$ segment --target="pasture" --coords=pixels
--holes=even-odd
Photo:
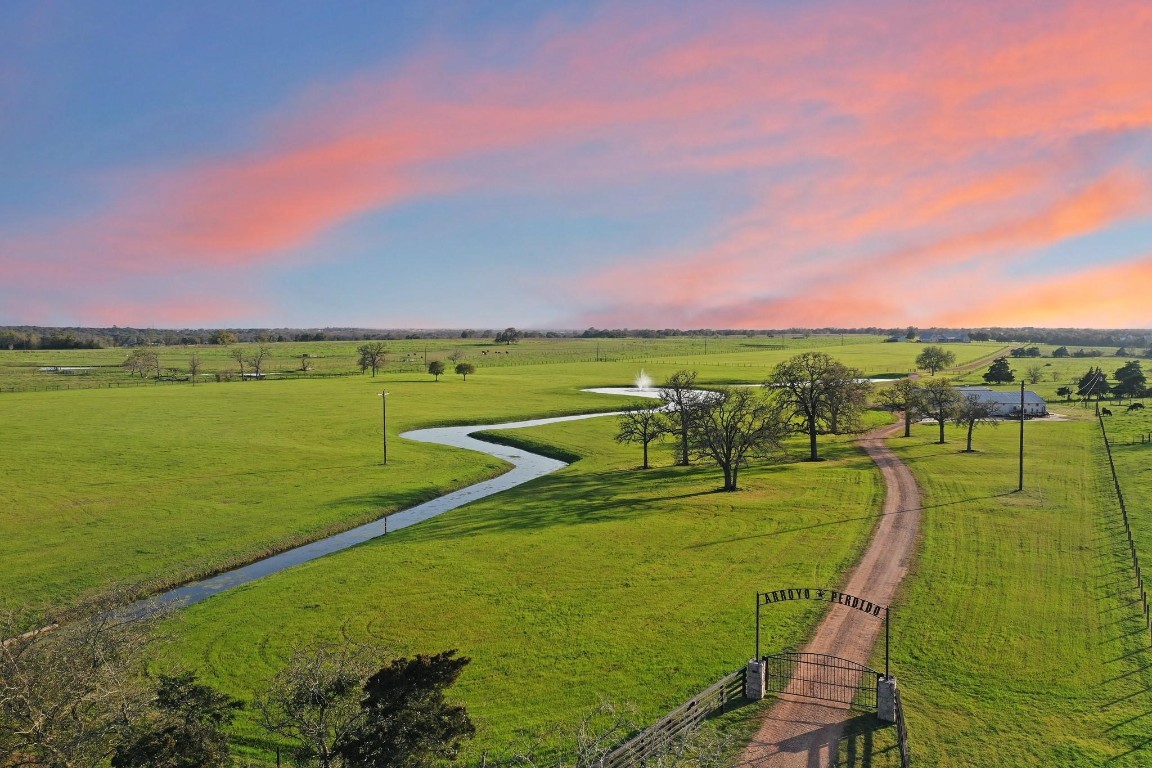
[[[237,381],[192,387],[189,383],[52,391],[0,392],[0,423],[4,423],[0,468],[9,478],[0,525],[0,577],[9,587],[0,598],[4,605],[66,601],[116,582],[144,583],[148,589],[189,580],[397,510],[503,471],[496,460],[397,439],[398,433],[411,428],[612,410],[626,400],[580,392],[581,387],[629,384],[641,365],[629,362],[543,363],[479,368],[467,381],[448,373],[438,383],[422,371],[284,381]],[[654,359],[666,340],[634,345],[647,353],[643,363],[658,382],[682,366],[696,364],[703,382],[761,381],[775,363],[796,351],[738,346],[762,341],[757,337],[745,342],[724,338],[736,351],[662,363]],[[907,370],[915,353],[913,345],[846,342],[844,358],[876,369]],[[123,355],[123,349],[66,352],[2,352],[0,369],[58,358],[59,365],[84,363],[84,357]],[[388,388],[389,466],[380,466],[380,390]],[[329,346],[325,355],[340,353],[351,366],[356,343]],[[287,344],[272,359],[289,359],[299,348]],[[532,355],[536,347],[526,343],[511,352]],[[563,340],[578,347],[587,340]]]
[[[601,696],[632,702],[650,719],[750,655],[752,593],[782,582],[835,583],[867,537],[879,503],[877,473],[847,438],[825,439],[827,463],[758,465],[742,474],[745,491],[718,495],[719,473],[711,467],[673,468],[658,450],[655,470],[638,472],[639,448],[613,444],[614,424],[607,419],[533,429],[510,436],[583,458],[561,472],[411,529],[228,593],[181,613],[171,624],[170,655],[246,701],[298,642],[351,636],[388,642],[404,653],[456,647],[475,660],[457,690],[483,726],[475,749],[498,748],[523,729],[547,731],[554,745]],[[326,346],[323,359],[339,360],[324,377],[286,380],[0,392],[0,468],[11,478],[0,523],[0,573],[7,608],[66,601],[126,580],[153,589],[233,565],[373,518],[503,471],[496,461],[476,454],[399,440],[398,433],[411,428],[612,410],[627,399],[580,393],[582,387],[628,384],[642,366],[657,382],[679,368],[696,368],[702,383],[758,382],[806,340],[725,337],[694,353],[689,340],[600,340],[599,359],[550,363],[548,354],[593,349],[597,340],[539,340],[513,345],[504,364],[487,365],[470,346],[464,357],[479,368],[466,382],[449,373],[436,382],[415,362],[409,371],[388,367],[381,376],[345,375],[355,363],[355,343]],[[872,374],[909,371],[920,346],[848,337],[819,340],[817,347]],[[0,352],[0,371],[40,382],[32,364],[71,366],[124,355],[123,349],[63,353]],[[817,617],[813,611],[777,612],[765,640],[779,647],[798,645]],[[245,720],[237,735],[252,757],[268,757],[268,746]],[[389,465],[380,466],[380,398],[388,389]],[[957,345],[961,364],[990,355],[1000,345]],[[289,365],[299,347],[277,344],[272,359]],[[206,367],[228,364],[223,350],[202,349]],[[452,355],[454,343],[429,344],[429,355]],[[104,375],[126,379],[124,370],[110,367]]]
[[[752,651],[753,594],[767,585],[786,583],[833,583],[856,555],[871,528],[882,497],[877,476],[865,455],[842,439],[829,448],[830,462],[756,467],[747,471],[742,492],[719,494],[717,470],[707,467],[662,467],[639,472],[637,448],[613,444],[614,420],[604,419],[524,430],[527,438],[585,457],[558,473],[395,534],[224,595],[187,610],[175,621],[175,656],[203,670],[221,687],[245,698],[276,670],[298,638],[371,639],[393,643],[403,652],[457,648],[474,660],[456,690],[482,726],[470,753],[507,747],[522,729],[543,734],[548,747],[572,737],[578,719],[605,697],[635,704],[649,720],[745,661]],[[777,614],[766,629],[766,642],[781,648],[798,645],[817,616],[815,603]],[[260,751],[260,736],[247,725],[240,732]]]
[[[626,363],[677,368],[689,367],[698,369],[742,367],[762,371],[765,365],[805,350],[822,350],[869,374],[910,372],[919,344],[882,344],[880,337],[850,334],[842,335],[672,337],[656,339],[529,338],[508,346],[483,339],[398,339],[385,341],[384,374],[424,373],[427,361],[457,359],[472,363],[480,370],[538,365]],[[132,376],[122,365],[132,350],[124,348],[89,350],[0,350],[0,393],[25,390],[52,391],[79,388],[125,388],[188,383],[189,358],[194,354],[200,357],[202,384],[216,383],[217,376],[237,378],[240,372],[234,354],[249,355],[258,347],[255,343],[224,346],[207,345],[148,347],[158,353],[162,378]],[[271,352],[263,367],[270,379],[317,378],[357,375],[358,342],[280,342],[270,345]],[[961,363],[1004,348],[1000,343],[956,345]]]
[[[1063,422],[1028,422],[1024,492],[1015,494],[1018,433],[1013,423],[978,429],[974,454],[960,454],[964,439],[959,428],[950,429],[948,445],[935,445],[932,426],[917,427],[911,439],[893,438],[889,443],[914,471],[924,496],[923,544],[914,572],[905,583],[903,604],[894,613],[893,652],[918,761],[940,766],[1146,766],[1152,756],[1146,733],[1152,713],[1152,661],[1099,430],[1093,419],[1077,418]]]

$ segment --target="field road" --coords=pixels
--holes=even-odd
[[[894,599],[899,585],[906,574],[917,540],[920,525],[920,494],[910,470],[886,446],[883,439],[903,430],[902,420],[865,434],[859,442],[880,469],[887,487],[882,515],[864,555],[841,588],[845,592],[886,606]],[[860,715],[845,706],[808,700],[783,694],[764,716],[760,727],[738,764],[758,768],[812,768],[840,765],[840,740],[846,723]],[[874,649],[883,632],[883,622],[860,611],[833,604],[803,652],[832,655],[869,665]]]

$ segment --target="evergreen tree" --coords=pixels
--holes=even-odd
[[[187,673],[176,676],[160,676],[157,691],[156,707],[159,715],[145,726],[137,728],[136,734],[119,745],[111,761],[112,768],[212,768],[228,764],[229,744],[224,729],[233,720],[236,710],[242,706],[240,702],[205,685],[197,683],[194,673]]]
[[[1014,381],[1014,372],[1010,368],[1006,357],[995,358],[988,371],[983,376],[984,381],[993,384],[1005,384]]]
[[[1112,388],[1117,397],[1127,397],[1132,398],[1142,396],[1147,392],[1145,375],[1138,361],[1129,361],[1115,372],[1116,385]]]
[[[1087,373],[1082,376],[1078,382],[1077,389],[1077,394],[1082,397],[1101,396],[1106,395],[1111,389],[1106,377],[1098,366],[1089,369]]]
[[[446,760],[454,760],[458,754],[460,743],[474,735],[475,729],[464,706],[450,704],[445,700],[444,691],[454,683],[470,660],[466,657],[455,657],[456,650],[448,650],[432,656],[419,654],[412,659],[398,658],[371,676],[363,687],[365,697],[361,702],[363,717],[349,734],[337,744],[336,751],[350,768],[429,768]]]

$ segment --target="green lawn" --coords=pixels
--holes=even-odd
[[[766,337],[713,340],[732,350],[677,362],[598,362],[482,367],[466,382],[451,373],[437,382],[422,372],[300,380],[0,393],[0,469],[7,478],[5,513],[0,516],[0,578],[9,587],[0,596],[3,605],[69,600],[117,581],[173,584],[377,517],[504,470],[495,460],[423,444],[397,442],[400,431],[423,426],[486,422],[612,409],[626,400],[578,392],[581,387],[629,384],[643,366],[657,382],[681,367],[697,367],[702,383],[758,381],[795,349],[765,349]],[[916,351],[915,345],[887,344],[847,337],[834,351],[853,364],[880,369],[907,370]],[[28,357],[38,364],[57,357],[59,365],[86,361],[70,357],[123,355],[123,350],[82,350],[73,352],[1,352],[0,367]],[[380,467],[379,390],[389,389],[390,464]],[[652,353],[694,340],[634,341]],[[327,356],[355,344],[321,346]],[[529,354],[534,344],[526,342],[511,352]],[[205,348],[203,354],[222,356],[225,350]],[[983,351],[975,345],[965,348],[974,358]],[[304,345],[285,344],[283,356]],[[569,347],[594,340],[562,340]],[[541,348],[561,343],[539,339]]]
[[[920,763],[941,766],[1134,766],[1152,763],[1147,729],[1152,722],[1152,660],[1125,554],[1126,546],[1096,424],[1082,419],[1055,423],[1028,422],[1024,493],[1016,493],[1016,425],[978,429],[974,454],[960,454],[964,439],[959,429],[949,431],[949,445],[933,445],[934,427],[917,427],[911,439],[895,438],[889,443],[912,468],[924,492],[923,546],[893,619],[893,666],[902,688],[914,750]]]
[[[197,605],[174,620],[172,654],[246,701],[296,644],[319,638],[373,637],[408,652],[456,647],[475,659],[458,688],[483,727],[475,749],[505,745],[519,729],[546,729],[554,743],[600,696],[635,702],[649,720],[746,660],[752,649],[753,593],[794,583],[836,583],[865,540],[879,505],[878,475],[866,457],[846,440],[826,440],[824,463],[759,466],[742,473],[746,491],[718,494],[718,470],[671,468],[668,453],[656,453],[657,469],[639,473],[639,448],[614,444],[609,418],[535,429],[518,436],[584,458],[562,472],[348,552],[311,563]],[[600,361],[549,363],[549,354],[584,354],[593,340],[522,343],[497,365],[467,355],[480,369],[465,382],[453,374],[434,381],[414,363],[376,378],[359,375],[299,380],[0,393],[0,468],[11,479],[0,525],[0,603],[17,606],[72,599],[119,581],[173,583],[393,511],[503,470],[496,461],[471,453],[398,439],[404,429],[435,425],[479,423],[613,409],[627,400],[581,393],[581,387],[629,384],[642,366],[657,382],[679,368],[697,368],[702,383],[756,382],[808,340],[786,340],[786,349],[771,349],[775,339],[710,339],[707,357],[686,338],[656,342],[601,341]],[[847,337],[812,344],[872,374],[909,371],[919,346]],[[816,619],[816,606],[774,612],[764,636],[769,648],[800,644]],[[32,363],[68,365],[111,360],[121,349],[59,353],[0,353],[0,377],[17,361],[32,380]],[[379,390],[388,388],[389,466],[380,466]],[[354,363],[346,343],[321,348],[334,373]],[[961,364],[994,352],[999,345],[958,345]],[[268,754],[246,720],[238,735],[254,755]],[[453,345],[443,341],[428,354],[450,355]],[[299,349],[276,345],[286,362]]]
[[[1104,419],[1118,478],[1127,508],[1142,569],[1152,566],[1152,410],[1126,412],[1124,405],[1112,408],[1115,415]],[[1147,398],[1145,403],[1152,408],[1152,398]]]
[[[474,660],[456,690],[481,725],[471,753],[504,748],[521,728],[544,733],[548,744],[572,733],[578,718],[604,697],[637,704],[643,719],[651,719],[745,661],[753,652],[754,592],[783,584],[835,583],[868,536],[881,500],[879,478],[865,454],[842,439],[828,444],[829,462],[755,467],[742,474],[745,491],[718,494],[719,473],[709,467],[637,469],[639,449],[612,443],[612,418],[534,428],[528,437],[586,457],[558,473],[404,531],[231,592],[184,611],[174,624],[176,656],[228,691],[246,700],[274,671],[295,643],[309,638],[369,638],[394,644],[402,653],[457,648]],[[772,613],[763,640],[770,648],[799,644],[817,616],[815,604]],[[259,739],[246,724],[240,739]]]
[[[423,374],[427,360],[446,361],[451,372],[454,358],[470,362],[480,371],[541,365],[582,364],[586,372],[611,363],[629,363],[634,377],[638,367],[659,366],[667,368],[744,368],[766,373],[766,367],[800,351],[822,350],[871,375],[912,371],[919,344],[883,344],[879,337],[862,335],[820,335],[804,338],[773,336],[674,337],[661,339],[526,339],[514,345],[496,345],[485,339],[386,340],[385,374]],[[122,348],[92,350],[0,350],[0,394],[23,390],[39,391],[78,388],[121,388],[156,385],[151,377],[132,376],[121,365],[132,350]],[[348,376],[356,374],[359,342],[285,342],[272,344],[263,369],[273,378]],[[149,348],[158,353],[165,385],[187,386],[188,359],[195,353],[201,359],[201,383],[213,384],[217,373],[239,374],[234,352],[249,354],[257,347],[254,343],[228,346],[197,345]],[[960,365],[1006,347],[995,343],[975,343],[954,346]],[[40,371],[48,367],[77,370]]]

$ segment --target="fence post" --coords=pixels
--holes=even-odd
[[[762,700],[765,696],[766,685],[765,681],[766,663],[761,659],[753,659],[748,662],[745,675],[744,695],[746,700],[755,701]]]
[[[877,716],[881,721],[891,723],[896,722],[896,698],[897,682],[895,677],[888,677],[880,676],[877,681]]]

